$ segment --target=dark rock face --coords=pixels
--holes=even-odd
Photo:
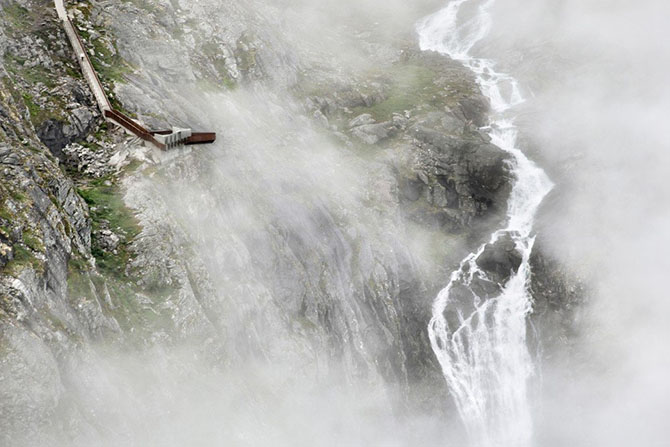
[[[471,98],[464,98],[459,103],[461,111],[464,117],[478,127],[484,126],[489,123],[487,115],[489,108],[488,101],[482,97],[475,97]]]
[[[64,123],[53,119],[49,119],[42,124],[37,130],[37,135],[44,145],[47,146],[54,155],[60,159],[63,155],[62,150],[70,141],[65,136],[63,129]]]
[[[417,176],[417,180],[423,182],[426,189],[429,203],[442,210],[448,229],[459,230],[483,222],[502,221],[506,209],[505,204],[510,190],[511,180],[508,170],[509,155],[477,136],[466,139],[449,136],[434,130],[419,127],[414,129],[414,135],[420,147],[426,150],[425,162],[428,172],[422,176]]]
[[[489,106],[486,99],[478,90],[471,74],[460,65],[438,54],[406,50],[403,55],[376,80],[338,80],[330,94],[309,97],[305,103],[310,111],[318,112],[328,126],[338,122],[344,122],[340,137],[354,147],[360,142],[389,149],[397,165],[400,199],[407,204],[406,211],[412,219],[423,225],[451,233],[470,232],[480,238],[504,218],[511,180],[508,167],[509,155],[490,143],[490,138],[476,127],[486,124]],[[413,96],[397,96],[398,83]],[[407,71],[412,75],[408,84]]]
[[[88,136],[95,126],[97,122],[95,115],[86,107],[74,109],[71,113],[69,122],[65,123],[59,120],[53,119],[49,119],[42,123],[36,130],[38,137],[43,144],[48,147],[52,154],[61,160],[65,160],[65,156],[62,150],[64,147],[71,143],[83,140]]]
[[[515,243],[509,234],[505,234],[492,244],[487,244],[484,250],[476,261],[478,266],[493,280],[497,283],[503,284],[508,280],[511,275],[517,271],[522,261],[521,257],[515,247]]]

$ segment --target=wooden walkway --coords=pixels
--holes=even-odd
[[[68,14],[64,4],[64,0],[54,0],[56,10],[65,30],[83,74],[96,100],[99,109],[105,119],[123,128],[132,134],[162,150],[185,145],[214,143],[217,134],[210,132],[193,132],[189,129],[177,129],[161,131],[152,131],[148,130],[121,112],[113,108],[105,92],[102,84],[89,57],[86,47],[79,36]]]

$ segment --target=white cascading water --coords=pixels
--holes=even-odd
[[[491,279],[479,267],[476,261],[486,248],[485,243],[462,261],[458,270],[452,273],[449,284],[440,292],[433,305],[433,315],[428,328],[430,340],[473,446],[482,447],[526,447],[531,445],[533,428],[527,393],[528,381],[535,371],[526,341],[526,320],[534,302],[529,292],[530,269],[529,260],[534,242],[532,231],[534,217],[541,202],[553,186],[547,175],[516,147],[517,131],[511,109],[524,101],[516,80],[510,76],[494,70],[495,64],[491,60],[470,56],[472,47],[488,34],[492,21],[489,11],[495,0],[453,0],[445,8],[421,21],[417,26],[422,50],[433,50],[459,61],[473,72],[484,95],[490,100],[492,112],[487,130],[494,144],[511,154],[515,181],[508,204],[507,227],[493,233],[488,243],[493,245],[503,237],[511,237],[521,259],[521,265],[504,284],[499,284],[497,296],[487,296],[475,286],[476,281]],[[463,289],[472,300],[466,307],[462,303]],[[466,18],[462,7],[470,7]],[[456,289],[460,289],[460,298],[456,298]],[[447,319],[447,312],[455,316]]]

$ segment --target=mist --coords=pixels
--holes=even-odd
[[[341,127],[370,107],[365,100],[343,117],[326,116],[330,105],[316,103],[324,84],[333,83],[336,99],[359,87],[374,98],[378,76],[418,51],[417,22],[450,3],[443,0],[294,0],[156,2],[170,11],[187,11],[203,20],[184,36],[165,24],[176,37],[135,52],[133,24],[115,23],[120,51],[137,71],[114,92],[144,120],[159,125],[192,123],[218,133],[217,143],[205,149],[186,149],[123,179],[124,200],[143,227],[132,247],[139,254],[128,267],[143,269],[137,285],[158,291],[159,303],[140,302],[154,314],[146,330],[152,334],[132,349],[97,337],[82,341],[77,355],[58,368],[45,347],[12,326],[4,335],[9,345],[24,349],[35,372],[15,382],[30,391],[30,400],[48,416],[51,423],[14,436],[15,445],[260,446],[466,446],[468,437],[430,344],[427,329],[433,300],[461,259],[489,237],[474,231],[439,236],[439,225],[418,223],[403,210],[402,163],[412,158],[403,141],[382,150],[344,135]],[[555,186],[540,207],[533,233],[544,254],[561,265],[559,270],[589,291],[578,308],[572,310],[571,337],[538,358],[531,399],[534,447],[668,445],[667,418],[670,413],[670,325],[666,324],[670,306],[665,278],[670,267],[665,248],[670,246],[670,151],[666,121],[670,115],[670,47],[667,28],[670,6],[654,0],[497,0],[491,9],[491,33],[473,48],[474,55],[496,61],[496,68],[516,78],[527,101],[515,109],[521,149],[548,174]],[[239,48],[249,45],[254,62],[230,89],[195,82],[198,63],[188,59],[189,44],[203,42],[218,32]],[[435,112],[437,121],[455,116],[452,103]],[[245,22],[244,40],[226,20]],[[0,373],[12,380],[21,373],[4,366]],[[471,117],[462,117],[456,128],[472,127]],[[176,62],[155,56],[160,52],[177,54]],[[426,73],[408,75],[413,86]],[[128,154],[134,152],[133,142],[120,145]],[[415,119],[405,112],[388,120]],[[165,281],[178,292],[166,293]],[[152,114],[158,104],[165,114]]]
[[[591,294],[578,316],[579,337],[572,362],[562,360],[545,369],[545,384],[549,392],[544,401],[546,414],[540,426],[540,445],[664,445],[668,442],[665,424],[670,393],[667,381],[670,371],[667,322],[668,296],[663,280],[669,267],[665,249],[669,240],[670,216],[667,205],[670,191],[666,178],[670,164],[666,121],[670,111],[670,87],[666,81],[670,58],[665,20],[669,10],[662,2],[585,1],[538,2],[497,2],[492,48],[499,53],[494,57],[519,76],[533,95],[522,114],[524,130],[528,133],[527,148],[558,183],[558,190],[547,201],[537,226],[540,238],[570,270],[586,279]]]

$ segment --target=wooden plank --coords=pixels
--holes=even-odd
[[[185,142],[186,145],[201,144],[208,144],[213,143],[216,139],[216,133],[210,132],[193,132],[191,136]]]

